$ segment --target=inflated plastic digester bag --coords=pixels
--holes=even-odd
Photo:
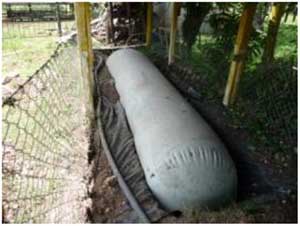
[[[123,49],[115,52],[108,58],[107,63],[108,68],[115,81],[116,87],[119,93],[121,102],[126,112],[129,124],[133,133],[136,147],[149,187],[164,207],[170,210],[175,210],[217,208],[235,199],[237,187],[237,173],[233,162],[224,145],[215,133],[203,119],[165,78],[153,64],[140,52],[130,49]]]

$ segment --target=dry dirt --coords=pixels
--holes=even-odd
[[[95,177],[93,186],[91,194],[92,204],[91,210],[90,214],[91,222],[96,223],[114,223],[118,217],[125,209],[129,208],[126,199],[123,194],[119,186],[116,178],[113,174],[104,153],[100,153],[98,157],[97,165],[95,171]]]

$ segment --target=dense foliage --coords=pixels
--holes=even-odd
[[[182,30],[184,42],[186,46],[187,51],[190,52],[192,46],[196,40],[198,33],[199,35],[199,30],[202,24],[204,19],[211,9],[212,7],[212,3],[186,3],[182,5],[184,6],[182,7],[186,9],[186,16],[182,26]]]
[[[248,50],[245,67],[239,86],[238,97],[237,101],[232,112],[232,116],[237,125],[247,127],[256,138],[262,143],[266,143],[270,147],[274,147],[273,151],[278,149],[291,150],[295,145],[297,129],[295,126],[297,123],[296,105],[297,101],[297,73],[296,69],[297,57],[297,25],[295,21],[295,9],[298,4],[290,3],[286,4],[285,11],[281,19],[281,23],[278,32],[276,44],[275,48],[274,61],[267,65],[262,63],[262,57],[265,46],[272,3],[258,3],[248,46]],[[197,36],[191,39],[194,43],[188,56],[181,54],[181,59],[187,64],[192,66],[193,70],[197,72],[206,83],[206,86],[199,84],[199,90],[209,99],[221,102],[223,97],[230,65],[232,59],[235,40],[239,25],[239,20],[245,6],[241,3],[215,3],[210,5],[210,10],[202,21],[202,24],[208,24],[211,28],[211,32],[202,34],[201,29],[197,31]],[[194,36],[195,31],[189,35]],[[184,35],[182,39],[187,39]]]

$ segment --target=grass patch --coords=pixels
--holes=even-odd
[[[53,52],[57,45],[55,37],[42,37],[44,38],[39,38],[23,39],[19,38],[9,39],[3,39],[3,47],[2,72],[3,76],[20,74],[20,76],[25,78],[33,74],[50,56]]]
[[[56,41],[58,40],[57,29],[57,22],[33,22],[31,23],[25,22],[23,23],[3,23],[2,40],[2,74],[3,76],[20,74],[21,77],[26,78],[31,75],[50,57],[57,45]],[[62,30],[66,33],[73,28],[74,22],[72,21],[67,21],[62,23]]]

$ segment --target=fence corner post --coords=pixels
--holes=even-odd
[[[91,36],[90,19],[91,21],[90,14],[90,7],[89,3],[85,2],[75,2],[75,13],[77,29],[77,35],[79,55],[81,64],[81,71],[84,89],[86,89],[87,93],[84,97],[86,98],[85,102],[86,104],[87,116],[91,123],[95,117],[94,108],[94,102],[93,98],[94,92],[93,66],[93,60],[92,43]]]
[[[60,38],[62,35],[61,19],[60,12],[60,8],[59,3],[56,3],[56,12],[57,20],[58,32]]]

